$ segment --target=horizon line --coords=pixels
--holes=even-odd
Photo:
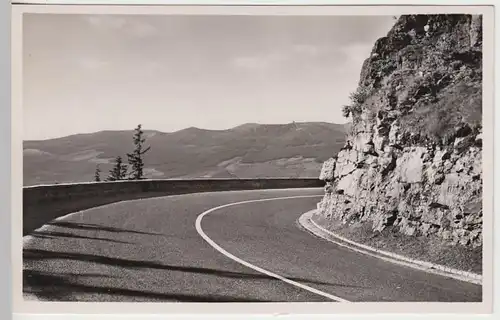
[[[145,129],[144,127],[140,128],[145,132],[157,132],[161,134],[165,134],[174,133],[185,130],[192,129],[196,129],[200,130],[217,132],[230,130],[247,125],[256,125],[261,126],[268,125],[272,126],[273,125],[282,125],[299,124],[314,123],[318,124],[320,123],[337,125],[344,126],[352,122],[347,120],[345,123],[337,123],[325,121],[292,121],[294,122],[282,123],[267,123],[247,122],[231,127],[224,129],[212,129],[193,126],[185,127],[184,128],[172,131],[163,131],[155,129]],[[23,139],[23,142],[39,141],[43,141],[59,139],[79,135],[89,135],[104,132],[123,132],[134,131],[135,127],[131,129],[104,129],[96,131],[86,132],[79,132],[61,136],[58,136],[41,139]]]

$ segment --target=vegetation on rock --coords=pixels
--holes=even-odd
[[[356,91],[351,93],[349,97],[351,104],[343,106],[342,113],[346,118],[352,115],[353,117],[361,115],[363,104],[373,92],[372,88],[364,87],[359,86]]]

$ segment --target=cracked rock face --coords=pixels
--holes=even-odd
[[[359,86],[368,89],[369,95],[362,103],[359,113],[352,113],[353,123],[344,148],[334,157],[324,163],[320,178],[326,181],[325,196],[318,205],[319,212],[326,217],[333,217],[344,223],[362,221],[372,224],[375,232],[391,226],[407,235],[418,236],[436,235],[453,244],[476,247],[482,245],[482,144],[481,103],[482,73],[481,66],[482,26],[480,17],[467,15],[407,15],[400,18],[386,36],[375,43],[372,53],[363,65]]]

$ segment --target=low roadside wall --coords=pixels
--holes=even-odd
[[[269,189],[304,188],[324,187],[324,182],[315,178],[293,179],[270,178],[268,179],[215,179],[193,180],[150,180],[130,181],[83,183],[32,186],[23,188],[23,236],[56,218],[74,212],[119,201],[156,197],[171,195],[202,192]]]

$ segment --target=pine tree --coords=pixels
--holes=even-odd
[[[121,164],[120,176],[120,180],[125,180],[127,176],[128,166],[127,164]]]
[[[133,142],[135,146],[135,150],[131,153],[127,153],[128,161],[129,165],[131,166],[130,179],[135,180],[142,179],[143,177],[144,162],[143,161],[143,155],[151,149],[151,147],[146,147],[148,148],[143,149],[143,145],[145,141],[143,137],[143,133],[140,123],[135,129],[135,133],[133,138]]]
[[[115,159],[115,164],[113,168],[109,171],[109,176],[106,180],[111,181],[124,180],[126,176],[127,170],[127,165],[123,163],[121,156],[117,156]]]
[[[96,166],[95,175],[95,180],[96,182],[100,182],[101,180],[100,176],[101,170],[99,166],[99,165]]]

